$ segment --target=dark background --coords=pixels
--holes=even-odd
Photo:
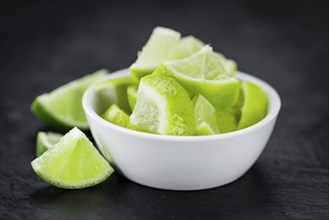
[[[329,217],[328,115],[328,2],[253,2],[158,2],[128,2],[114,3],[102,1],[49,2],[36,1],[32,2],[1,2],[1,133],[0,160],[1,168],[0,219],[217,219],[221,217],[227,219],[325,219]],[[37,131],[46,129],[30,112],[30,104],[37,95],[51,90],[67,82],[104,67],[112,71],[127,67],[135,60],[137,51],[144,45],[153,28],[159,24],[178,30],[184,35],[192,34],[239,63],[239,69],[263,79],[277,89],[282,99],[282,109],[274,132],[265,150],[255,165],[240,179],[226,186],[200,191],[180,192],[152,189],[133,183],[116,174],[97,187],[81,190],[63,190],[47,185],[37,177],[30,166],[35,154],[35,136]]]

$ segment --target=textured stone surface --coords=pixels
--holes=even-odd
[[[286,2],[281,4],[267,3],[262,4],[237,2],[233,3],[198,2],[173,3],[154,3],[148,2],[141,4],[125,2],[120,4],[102,2],[64,2],[54,3],[37,1],[26,3],[1,3],[1,57],[0,61],[1,81],[1,130],[0,163],[1,167],[0,194],[0,219],[214,219],[220,217],[227,219],[324,219],[329,217],[328,187],[329,183],[328,148],[328,2]],[[32,101],[36,95],[53,89],[62,84],[98,69],[105,67],[113,71],[127,67],[135,60],[137,50],[141,48],[155,25],[167,26],[180,31],[185,35],[192,34],[207,42],[227,56],[236,60],[241,70],[261,78],[273,85],[282,97],[282,110],[274,132],[262,156],[246,175],[234,183],[214,189],[194,192],[179,192],[151,189],[131,182],[116,174],[99,186],[83,190],[61,190],[48,185],[40,180],[33,171],[29,163],[34,159],[36,131],[48,129],[34,118],[29,109]]]

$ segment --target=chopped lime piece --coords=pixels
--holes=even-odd
[[[98,184],[108,178],[114,171],[107,161],[103,158],[93,145],[88,139],[83,132],[82,132],[77,128],[73,128],[56,144],[42,155],[31,162],[32,167],[39,177],[48,183],[60,188],[73,189],[79,189],[97,185]]]
[[[181,42],[179,46],[180,54],[180,58],[184,58],[189,56],[195,53],[201,49],[204,45],[204,43],[198,39],[192,36],[186,36],[181,39]]]
[[[128,101],[131,111],[133,111],[136,104],[137,97],[137,93],[138,87],[136,85],[132,85],[127,88],[127,93]]]
[[[226,72],[221,60],[217,54],[213,52],[210,46],[206,45],[198,52],[187,58],[176,61],[165,62],[156,69],[153,74],[158,75],[168,75],[174,77],[189,93],[191,97],[201,93],[215,108],[223,108],[235,105],[237,101],[239,93],[239,80],[234,77],[232,77]]]
[[[152,73],[156,68],[160,64],[165,61],[177,60],[191,55],[201,49],[204,44],[203,42],[197,39],[192,36],[189,36],[182,38],[180,33],[175,31],[168,28],[160,27],[156,27],[153,32],[149,39],[143,48],[141,52],[138,53],[138,57],[134,64],[132,64],[130,68],[130,72],[132,77],[138,80],[144,76]]]
[[[148,41],[143,48],[141,52],[139,52],[138,57],[134,64],[131,65],[130,70],[132,77],[140,79],[142,77],[153,72],[154,69],[162,62],[166,60],[173,60],[179,58],[180,55],[178,50],[180,42],[180,33],[170,29],[162,27],[156,27],[153,32]]]
[[[225,58],[222,54],[218,53],[216,53],[219,57],[222,62],[223,66],[225,70],[228,74],[228,75],[233,76],[234,76],[236,71],[237,71],[237,66],[236,62],[230,59]]]
[[[195,116],[196,120],[196,131],[195,131],[197,135],[210,135],[218,133],[218,130],[216,120],[216,111],[215,109],[210,102],[201,95],[198,95],[194,97],[192,101],[194,105]]]
[[[40,131],[37,135],[36,155],[36,157],[38,157],[51,148],[57,143],[58,143],[63,136],[62,134],[51,132],[44,132]]]
[[[39,96],[33,101],[31,108],[32,111],[36,117],[47,125],[59,131],[66,131],[76,126],[77,127],[83,130],[87,130],[89,129],[88,125],[82,105],[82,97],[84,92],[89,85],[106,75],[108,72],[105,68],[94,73],[81,78],[64,85],[54,90],[50,93],[46,93]]]
[[[217,123],[219,131],[219,133],[224,133],[231,132],[237,130],[237,114],[234,108],[228,108],[224,109],[220,109],[216,111],[217,119]]]
[[[120,109],[117,105],[113,104],[107,109],[103,115],[103,118],[108,121],[112,123],[122,127],[127,128],[129,123],[129,117],[124,111]]]
[[[243,103],[241,111],[241,116],[238,125],[238,129],[240,129],[248,127],[258,122],[264,118],[266,116],[267,112],[268,105],[267,96],[263,90],[258,86],[252,83],[247,81],[243,81],[242,83],[243,97]]]
[[[150,132],[155,133],[169,135],[194,135],[195,122],[193,104],[189,97],[188,93],[186,91],[177,81],[170,77],[162,76],[156,76],[152,74],[142,78],[139,86],[137,99],[135,108],[130,118],[130,123],[135,126],[137,126]]]
[[[102,82],[96,83],[93,85],[95,90],[96,91],[101,104],[101,112],[103,112],[107,109],[113,104],[115,104],[118,106],[127,113],[131,113],[127,97],[127,87],[135,83],[135,82],[132,78],[128,77],[119,77],[121,78],[116,78],[107,80]]]

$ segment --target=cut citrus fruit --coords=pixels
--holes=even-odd
[[[220,53],[216,53],[219,57],[222,62],[224,68],[226,72],[229,76],[234,76],[236,71],[237,71],[237,66],[236,62],[230,59],[228,59],[221,54]]]
[[[220,133],[224,133],[231,132],[237,130],[237,114],[234,108],[227,108],[225,109],[221,109],[216,111],[217,120],[217,124],[219,132]]]
[[[41,131],[37,133],[36,157],[38,157],[51,148],[57,143],[58,143],[63,136],[62,134],[51,132],[45,132]]]
[[[266,94],[265,93],[260,87],[252,83],[247,81],[243,81],[242,83],[243,97],[243,102],[242,106],[240,119],[238,125],[238,129],[240,129],[248,127],[258,122],[264,118],[266,116],[267,112],[268,103]]]
[[[142,78],[139,86],[137,99],[135,108],[130,118],[130,122],[132,125],[137,126],[152,133],[155,133],[169,135],[194,135],[195,122],[193,104],[187,92],[177,81],[170,77],[164,76],[156,76],[152,74]]]
[[[175,31],[168,28],[160,27],[156,27],[153,32],[150,38],[142,49],[142,51],[138,53],[138,57],[136,61],[130,67],[130,73],[133,78],[138,80],[144,76],[152,73],[159,64],[165,61],[175,60],[183,58],[191,55],[201,49],[204,44],[199,40],[193,37],[194,36],[189,36],[182,38],[180,33]]]
[[[39,177],[48,183],[60,188],[73,189],[80,189],[96,185],[108,178],[114,171],[107,161],[103,158],[93,145],[88,139],[83,132],[82,132],[77,128],[73,128],[56,144],[42,155],[31,162],[32,167]]]
[[[201,93],[215,108],[224,108],[235,105],[238,98],[240,85],[239,80],[231,76],[226,72],[221,60],[217,54],[213,52],[212,48],[210,46],[206,45],[198,52],[189,57],[175,61],[168,61],[163,63],[155,70],[153,74],[158,75],[166,75],[174,77],[189,93],[191,97]]]
[[[108,73],[108,70],[103,69],[91,74],[86,76],[62,86],[54,90],[50,93],[46,93],[39,96],[33,101],[31,108],[32,111],[36,117],[47,125],[59,131],[66,131],[76,126],[77,127],[83,130],[88,130],[88,124],[82,106],[82,95],[89,85],[98,80],[102,77]]]
[[[192,101],[194,105],[195,116],[196,120],[196,128],[195,133],[198,135],[210,135],[218,133],[218,130],[216,120],[216,111],[215,109],[210,102],[201,95],[198,95],[194,97]]]
[[[113,104],[107,109],[103,115],[103,118],[108,121],[114,124],[118,125],[122,127],[127,128],[129,123],[129,117],[124,111],[120,109],[117,105]]]
[[[127,95],[128,101],[131,111],[133,111],[136,104],[137,97],[137,93],[138,87],[136,85],[132,85],[127,88]]]
[[[161,27],[156,27],[153,32],[148,41],[143,48],[141,52],[139,52],[138,57],[134,64],[131,65],[130,70],[132,77],[139,79],[144,76],[153,72],[154,69],[162,62],[166,60],[173,60],[179,58],[180,55],[178,50],[180,42],[180,33],[170,29]]]
[[[126,77],[119,77],[121,78],[110,79],[102,82],[96,83],[93,86],[95,90],[96,91],[101,104],[101,112],[103,112],[107,109],[113,104],[115,104],[118,106],[127,113],[131,113],[127,97],[127,87],[135,83],[135,82],[132,78]]]
[[[192,36],[187,36],[182,38],[179,46],[180,56],[180,58],[184,58],[189,56],[195,53],[201,49],[204,45],[204,43],[198,39]]]

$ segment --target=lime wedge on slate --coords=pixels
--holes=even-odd
[[[62,134],[51,132],[47,132],[39,131],[37,135],[36,155],[36,157],[38,157],[51,148],[57,143],[58,143],[63,136]]]
[[[102,69],[92,74],[88,75],[64,85],[52,91],[52,92],[43,94],[37,97],[33,102],[31,108],[32,111],[37,118],[50,127],[56,130],[61,131],[66,131],[74,127],[77,127],[83,130],[87,130],[89,129],[88,125],[82,105],[82,97],[84,92],[89,85],[106,75],[109,71]]]
[[[42,155],[31,162],[32,167],[39,177],[48,183],[60,188],[71,189],[79,189],[97,185],[98,184],[108,178],[114,171],[107,161],[105,160],[88,139],[83,132],[82,132],[77,128],[73,128],[56,144]]]

